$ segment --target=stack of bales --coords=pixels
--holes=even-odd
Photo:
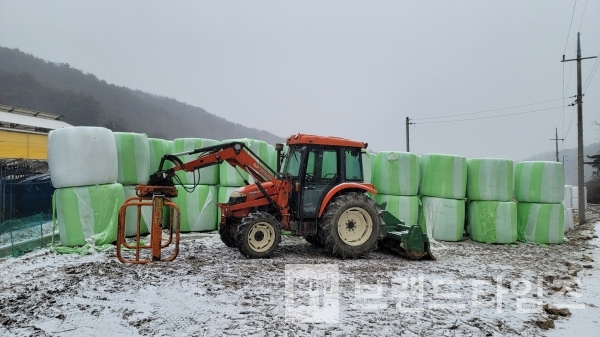
[[[125,200],[136,195],[135,186],[142,183],[147,183],[149,175],[150,164],[150,156],[148,139],[145,134],[120,132],[114,132],[113,135],[115,139],[117,152],[118,172],[117,182],[123,185],[124,195]],[[135,236],[137,232],[137,211],[136,207],[128,207],[125,219],[125,236]],[[144,215],[140,221],[140,235],[147,234],[150,220],[151,207],[143,207]]]
[[[573,187],[570,185],[564,185],[564,197],[562,202],[564,210],[564,232],[574,228],[573,210],[572,201],[572,191]]]
[[[516,203],[511,201],[513,192],[513,161],[505,159],[469,159],[467,163],[468,179],[467,183],[468,213],[468,220],[467,231],[471,239],[478,242],[507,244],[517,242],[517,210]]]
[[[180,231],[185,232],[208,231],[217,229],[217,220],[218,214],[216,206],[219,188],[219,167],[214,165],[190,172],[178,171],[177,170],[175,180],[178,192],[178,196],[172,199],[179,208],[181,213],[180,224]],[[181,138],[173,140],[171,150],[173,154],[185,152],[200,148],[211,146],[218,145],[218,141],[210,139],[194,138]],[[196,159],[198,154],[179,156],[184,163]]]
[[[72,127],[50,131],[48,142],[48,161],[52,184],[56,188],[53,198],[53,205],[62,246],[81,246],[87,243],[94,245],[100,245],[115,242],[117,233],[118,211],[124,200],[123,186],[117,182],[119,172],[118,167],[117,146],[112,132],[106,128],[94,127]]]
[[[255,182],[253,178],[246,172],[240,168],[236,168],[225,162],[219,166],[220,185],[218,197],[218,203],[227,203],[232,192],[236,189],[245,185],[244,180],[251,184]],[[258,156],[263,161],[275,170],[276,168],[277,153],[274,146],[263,141],[245,138],[241,139],[233,139],[223,140],[222,143],[241,142]],[[220,219],[220,214],[218,214],[218,219]]]
[[[149,174],[151,175],[159,170],[160,163],[164,156],[168,154],[172,154],[172,141],[155,138],[148,138],[149,152]],[[150,230],[152,218],[151,213],[152,207],[142,207],[142,213],[141,211],[143,226]],[[170,219],[170,207],[163,207],[163,219],[162,223],[164,228],[168,227]],[[163,164],[162,171],[173,167],[173,163],[167,160]]]
[[[518,239],[521,241],[547,244],[552,243],[562,243],[564,238],[564,211],[562,203],[564,195],[564,175],[563,164],[558,162],[533,161],[529,162],[518,162],[515,168],[514,193],[515,198],[518,202],[517,206],[518,228]]]
[[[394,151],[382,151],[373,156],[372,182],[378,192],[375,196],[375,200],[378,204],[387,203],[385,209],[397,218],[404,221],[408,225],[418,224],[419,204],[419,199],[417,195],[419,187],[419,179],[420,173],[418,156],[413,153]]]
[[[425,154],[420,157],[420,180],[419,191],[422,196],[422,208],[419,215],[419,223],[431,239],[445,241],[460,241],[463,236],[465,216],[465,200],[467,177],[467,165],[466,158],[457,156],[438,154]]]

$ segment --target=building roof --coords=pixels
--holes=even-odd
[[[36,111],[3,105],[0,105],[0,127],[4,128],[17,129],[25,131],[48,132],[47,131],[73,126],[65,122],[57,120],[63,116]]]

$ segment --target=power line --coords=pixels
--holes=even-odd
[[[598,58],[597,58],[592,70],[585,83],[584,88],[584,93],[586,92],[591,80],[595,74],[595,73],[598,68],[599,63],[600,65],[600,54]]]
[[[587,8],[587,4],[588,0],[586,0],[586,3],[585,3],[583,12],[580,24],[578,31],[581,31],[581,28],[585,14],[586,8]]]
[[[559,98],[557,99],[549,100],[541,102],[533,103],[522,105],[510,107],[494,109],[468,113],[449,115],[440,116],[432,117],[419,118],[411,119],[412,120],[424,120],[440,118],[455,117],[459,116],[470,115],[489,112],[512,109],[522,107],[540,104],[565,99],[563,98]],[[426,124],[424,123],[419,123],[422,124]]]
[[[572,16],[569,28],[569,33],[568,31],[567,39],[563,53],[563,55],[565,54],[568,43],[569,37],[574,15],[576,7],[577,0],[575,0],[574,6],[573,9]]]
[[[425,122],[423,123],[414,123],[417,124],[431,124],[444,123],[455,122],[464,121],[475,120],[493,118],[508,116],[514,115],[518,115],[536,112],[549,110],[558,109],[562,108],[564,106],[559,106],[557,107],[549,108],[534,110],[515,113],[499,115],[480,117],[464,119],[455,120],[443,121]]]

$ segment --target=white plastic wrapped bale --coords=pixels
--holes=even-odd
[[[563,164],[558,162],[542,161],[530,161],[526,162],[521,162],[517,163],[515,168],[514,191],[515,199],[520,202],[541,203],[562,203],[564,196],[564,171]]]
[[[125,221],[125,236],[130,237],[135,236],[137,232],[137,207],[132,206],[127,208],[126,212]],[[149,233],[149,224],[151,224],[152,218],[152,206],[141,207],[140,231],[140,235],[144,235]],[[131,197],[136,196],[135,186],[123,186],[124,194],[124,201]]]
[[[419,212],[419,224],[427,233],[430,238],[443,241],[460,241],[463,237],[465,218],[465,203],[464,199],[451,199],[423,196],[421,199],[422,203],[422,207]]]
[[[416,196],[400,196],[381,194],[376,194],[374,199],[378,204],[387,203],[385,209],[397,218],[405,222],[408,225],[418,224],[419,198]]]
[[[220,165],[220,185],[222,186],[235,187],[244,186],[244,179],[248,180],[249,183],[254,183],[254,179],[248,175],[249,174],[240,168],[238,168],[242,177],[237,173],[235,168],[225,162]],[[236,141],[242,142],[258,156],[262,160],[267,163],[269,163],[269,144],[263,141],[244,138],[245,139],[231,139],[222,141],[222,143],[228,143]]]
[[[566,232],[574,228],[574,224],[573,209],[571,208],[566,208],[564,211],[564,232]]]
[[[218,186],[208,185],[198,185],[191,193],[186,191],[183,186],[177,185],[178,196],[172,200],[180,209],[181,214],[180,227],[181,232],[188,232],[211,231],[217,229],[218,210],[216,206],[218,194]],[[185,186],[189,189],[193,186]]]
[[[203,185],[215,185],[219,184],[219,165],[215,165],[203,168],[202,168],[193,172],[176,171],[177,177],[181,180],[181,184],[186,185],[202,184]],[[192,138],[179,138],[173,140],[171,152],[174,154],[190,151],[201,148],[218,145],[220,142],[212,139]],[[198,154],[192,155],[184,155],[179,157],[180,160],[185,163],[198,158]]]
[[[124,200],[124,193],[122,184],[110,184],[56,189],[53,196],[53,206],[56,217],[56,222],[59,232],[61,245],[70,247],[77,246],[82,246],[87,243],[99,245],[112,243],[116,240],[118,224],[118,212]]]
[[[240,187],[233,187],[219,186],[218,193],[217,203],[227,203],[232,192],[239,188]],[[221,217],[220,210],[217,209],[218,217],[218,223],[220,224]]]
[[[516,203],[512,202],[488,201],[470,201],[468,205],[468,223],[467,230],[471,239],[478,242],[508,244],[516,242],[517,238],[517,212]]]
[[[375,161],[373,166],[372,179],[374,185],[378,192],[391,195],[417,195],[419,186],[419,177],[420,173],[418,156],[413,153],[394,151],[381,151],[376,154]]]
[[[118,164],[116,143],[112,132],[108,129],[100,127],[69,127],[50,131],[48,138],[48,162],[52,185],[56,188],[61,188],[92,185],[96,185],[116,183],[118,176]]]
[[[573,186],[572,189],[572,201],[571,205],[574,210],[578,210],[579,208],[579,190],[577,186]],[[588,188],[584,187],[584,198],[585,196],[584,203],[585,209],[587,209],[587,189]]]
[[[115,138],[118,157],[118,182],[124,185],[145,183],[148,181],[149,173],[150,154],[147,136],[145,134],[118,132],[113,133]]]
[[[564,185],[564,197],[562,202],[565,209],[570,208],[572,208],[572,198],[573,200],[572,189],[573,187],[570,185]]]
[[[171,154],[172,141],[154,138],[148,138],[149,150],[149,175],[157,171],[163,156],[167,154]],[[169,161],[165,161],[163,169],[167,169],[172,167],[172,163]]]
[[[548,204],[550,203],[531,203],[519,202],[517,205],[518,231],[518,240],[525,242],[533,242],[543,244],[559,244],[563,242],[564,238],[564,211],[562,203]]]
[[[482,159],[477,158],[467,160],[467,198],[471,200],[503,201],[507,201],[511,200],[513,193],[513,182],[514,174],[513,161],[506,159]]]
[[[420,167],[421,171],[420,175],[419,194],[433,197],[453,199],[462,199],[466,196],[467,174],[467,165],[466,158],[451,155],[437,154],[422,154],[420,160]]]

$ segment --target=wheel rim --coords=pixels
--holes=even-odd
[[[248,234],[247,239],[248,245],[256,252],[265,252],[274,245],[275,239],[275,233],[272,226],[266,222],[260,222],[253,225],[252,226]]]
[[[364,244],[369,238],[373,230],[373,225],[371,217],[366,210],[358,207],[354,207],[346,210],[340,217],[338,221],[338,233],[343,242],[351,246],[358,246]]]

